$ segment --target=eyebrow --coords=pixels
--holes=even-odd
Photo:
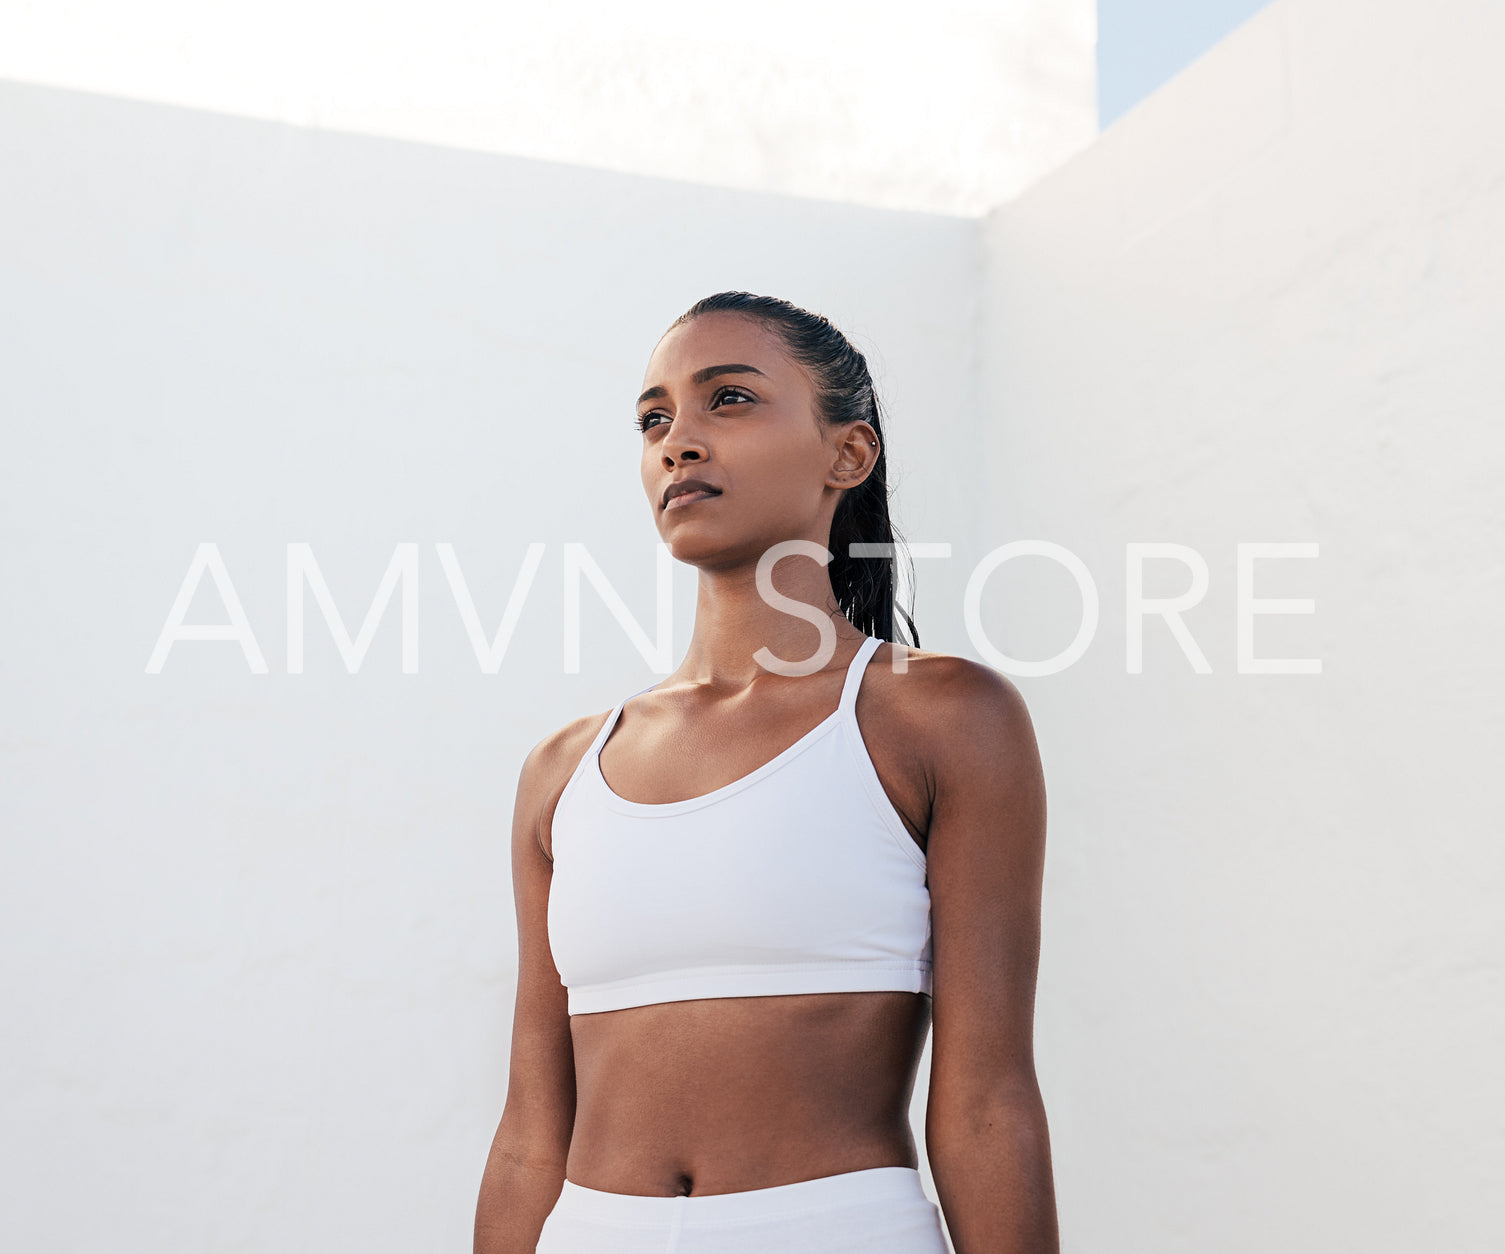
[[[698,386],[719,375],[738,373],[749,373],[767,377],[764,373],[753,366],[744,364],[726,364],[704,368],[695,372],[691,377],[692,383]],[[642,393],[638,399],[639,404],[650,399],[667,396],[667,390],[661,386],[655,386]]]

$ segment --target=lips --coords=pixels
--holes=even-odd
[[[700,501],[712,499],[721,493],[708,490],[693,490],[686,492],[681,492],[669,498],[664,507],[664,511],[680,510]]]
[[[667,509],[677,501],[679,509],[697,500],[707,499],[713,495],[719,495],[721,491],[716,485],[697,478],[686,478],[668,485],[660,508]]]

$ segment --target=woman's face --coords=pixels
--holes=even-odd
[[[791,538],[808,539],[825,546],[840,493],[866,476],[851,469],[865,460],[859,450],[872,437],[865,423],[829,432],[818,417],[813,384],[803,367],[789,358],[778,336],[751,317],[719,310],[672,329],[659,342],[648,363],[637,411],[642,433],[642,479],[660,534],[678,560],[704,567],[755,563],[769,546]],[[690,478],[702,480],[719,492],[663,504],[669,486]]]

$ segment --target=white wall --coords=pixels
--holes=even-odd
[[[977,238],[970,222],[781,198],[288,127],[15,84],[0,84],[0,300],[4,642],[0,686],[6,874],[0,881],[7,1245],[30,1251],[410,1251],[467,1249],[480,1173],[504,1096],[516,956],[507,845],[516,775],[528,747],[571,717],[608,707],[652,674],[587,585],[580,674],[563,673],[562,544],[585,542],[647,634],[654,633],[656,533],[639,481],[640,438],[630,424],[649,352],[668,323],[698,297],[732,286],[776,293],[825,311],[869,349],[889,406],[900,521],[917,539],[965,531],[976,505],[934,488],[977,411],[963,338],[976,310]],[[398,543],[419,546],[419,673],[403,674],[397,597],[356,674],[349,674],[310,596],[305,673],[287,674],[284,575],[289,542],[309,543],[354,636]],[[253,675],[235,643],[180,642],[156,676],[145,668],[198,544],[216,542],[269,668]],[[548,546],[500,673],[481,674],[434,546],[453,543],[487,638],[495,633],[530,542]],[[943,642],[961,600],[941,570],[922,574],[922,639]],[[689,639],[695,581],[678,569],[673,661]],[[227,612],[206,580],[187,621],[223,624]]]
[[[1497,626],[1502,598],[1499,340],[1505,316],[1505,130],[1497,85],[1505,12],[1496,4],[1280,0],[1112,128],[1088,151],[986,222],[989,272],[979,391],[989,405],[990,536],[1052,538],[1086,561],[1102,594],[1103,622],[1088,658],[1059,677],[1021,681],[1041,729],[1052,802],[1038,1055],[1055,1144],[1065,1249],[1072,1252],[1471,1251],[1505,1248],[1499,1184],[1505,1173],[1501,900],[1505,885],[1496,762],[1505,729]],[[1196,675],[1163,623],[1146,624],[1144,674],[1125,670],[1125,550],[1129,541],[1171,541],[1197,548],[1209,565],[1209,594],[1184,616],[1213,669]],[[1240,541],[1317,541],[1317,559],[1257,563],[1256,596],[1315,598],[1315,614],[1258,619],[1257,654],[1322,658],[1320,676],[1237,674],[1235,548]],[[1038,612],[1005,642],[1028,658],[1052,655],[1076,628],[1076,596],[1065,576],[1038,564],[1002,580],[984,604],[996,618],[1014,596]],[[1189,586],[1185,569],[1153,563],[1147,589],[1170,596]]]
[[[265,119],[700,182],[893,208],[979,216],[1087,145],[1097,132],[1094,0],[934,0],[923,9],[872,0],[763,0],[754,8],[686,0],[552,0],[430,0],[422,6],[347,0],[264,0],[252,7],[199,0],[51,0],[6,11],[0,21],[0,77],[230,112]]]

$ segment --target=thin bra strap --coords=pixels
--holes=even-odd
[[[587,758],[600,752],[605,742],[616,723],[625,704],[635,697],[655,687],[662,682],[661,677],[626,697],[614,707],[600,729],[585,756]]]
[[[869,636],[859,648],[848,668],[839,704],[838,711],[849,715],[854,711],[858,691],[869,659],[883,642],[881,638]],[[598,732],[587,754],[599,754],[616,723],[624,706],[633,698],[659,685],[662,681],[661,677],[624,698],[611,712]]]
[[[849,716],[854,713],[858,691],[869,660],[873,654],[883,642],[879,637],[869,636],[859,648],[848,669],[839,705],[839,711]]]

